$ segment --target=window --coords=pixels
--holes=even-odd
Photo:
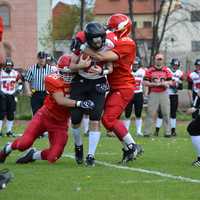
[[[194,22],[200,21],[200,11],[192,11],[191,14],[191,21]]]
[[[200,51],[200,41],[192,41],[192,51],[195,52]]]
[[[138,22],[134,21],[134,28],[137,28],[137,23]]]
[[[143,23],[143,27],[146,28],[152,28],[152,22],[150,21],[144,21]]]
[[[9,6],[5,5],[0,5],[0,16],[4,17],[3,18],[3,22],[5,27],[9,27],[10,25],[10,10]]]

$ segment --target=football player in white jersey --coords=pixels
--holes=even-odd
[[[194,100],[198,93],[200,94],[200,59],[196,59],[194,65],[195,65],[194,68],[195,68],[194,71],[189,73],[187,78],[188,80],[188,84],[189,96],[191,100],[191,104],[193,104]],[[195,117],[195,113],[192,114],[193,118]]]
[[[5,64],[5,66],[3,70],[1,70],[0,75],[0,90],[2,98],[1,97],[0,112],[0,136],[3,136],[2,131],[2,127],[4,118],[6,115],[7,121],[7,129],[6,134],[8,137],[13,136],[15,136],[13,132],[12,131],[14,120],[14,116],[16,109],[16,103],[15,96],[18,92],[22,91],[22,83],[21,76],[18,71],[14,70],[13,68],[14,64],[12,60],[10,59],[6,59]]]
[[[180,71],[180,63],[179,59],[173,57],[170,63],[170,67],[169,69],[173,76],[172,77],[172,83],[168,89],[168,92],[170,100],[170,118],[171,130],[171,134],[172,136],[176,136],[176,114],[178,106],[178,90],[180,90],[184,87],[183,86],[182,82],[184,78],[184,73],[181,69]],[[154,135],[157,136],[158,136],[159,131],[161,126],[162,126],[162,114],[159,109],[158,113],[158,117],[156,121],[156,129]]]
[[[134,105],[135,117],[136,117],[135,121],[136,129],[136,135],[139,136],[143,136],[141,129],[142,129],[142,120],[141,116],[143,107],[143,81],[145,74],[145,70],[142,66],[141,59],[138,57],[136,57],[135,61],[132,68],[133,72],[132,73],[135,78],[136,84],[135,83],[134,95],[132,99],[129,103],[125,110],[125,118],[124,123],[127,129],[129,130],[131,120],[130,120],[133,108],[133,104]]]

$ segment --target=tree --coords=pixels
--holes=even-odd
[[[47,51],[47,49],[51,49],[55,50],[55,44],[56,40],[64,40],[71,39],[73,35],[76,28],[80,21],[80,11],[81,9],[79,4],[77,5],[69,5],[65,4],[67,5],[62,7],[62,12],[59,12],[59,15],[54,15],[54,18],[48,22],[48,24],[43,28],[39,38],[41,44]],[[91,9],[92,8],[86,8],[85,11],[85,19],[86,21],[90,21],[93,19],[93,15]],[[80,30],[79,28],[77,31]]]
[[[153,33],[152,46],[150,56],[150,65],[152,65],[154,61],[154,59],[153,59],[156,53],[157,54],[159,52],[161,43],[163,40],[166,29],[166,27],[170,14],[170,13],[172,6],[173,0],[169,0],[169,2],[166,15],[163,15],[163,10],[164,6],[168,0],[162,0],[160,4],[160,6],[158,12],[156,12],[156,8],[157,0],[154,0],[154,14],[153,29]],[[162,16],[164,22],[161,29],[160,34],[159,33],[159,27],[161,20]]]

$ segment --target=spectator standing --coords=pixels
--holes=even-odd
[[[155,65],[147,70],[146,73],[144,84],[149,87],[149,97],[148,102],[147,115],[145,121],[144,136],[150,136],[151,132],[152,120],[156,115],[159,107],[160,106],[162,114],[163,114],[163,119],[165,131],[165,137],[169,137],[171,136],[170,129],[170,106],[169,97],[167,91],[167,89],[171,83],[172,75],[171,73],[166,66],[163,65],[164,60],[164,56],[160,53],[155,56]]]
[[[170,100],[170,118],[171,130],[171,134],[172,136],[176,136],[176,114],[178,106],[178,90],[182,90],[183,89],[183,85],[182,82],[184,78],[184,74],[182,70],[181,72],[180,66],[180,62],[178,59],[174,58],[173,58],[170,63],[170,67],[169,69],[173,76],[172,79],[172,83],[168,89],[168,92]],[[162,126],[162,114],[159,108],[158,117],[156,121],[156,129],[154,135],[157,136],[158,136],[159,131],[161,126]]]

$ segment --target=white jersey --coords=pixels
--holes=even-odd
[[[145,69],[141,68],[139,68],[136,72],[132,72],[133,75],[135,79],[136,84],[135,82],[135,88],[134,93],[138,93],[143,92],[143,81],[146,73]]]
[[[195,71],[193,73],[192,71],[189,75],[189,78],[192,82],[193,85],[192,86],[194,92],[198,93],[200,90],[200,74]]]
[[[90,67],[87,69],[81,69],[78,71],[79,75],[80,75],[85,78],[88,79],[98,79],[104,77],[104,75],[95,75],[97,76],[91,75],[88,71],[88,70]],[[110,39],[106,38],[105,45],[98,51],[100,52],[104,52],[113,48],[114,48],[114,42]],[[99,65],[100,64],[101,67],[102,63],[101,61],[101,63],[97,64],[99,63],[97,62],[95,60],[93,61],[95,65],[96,64]]]
[[[12,69],[10,73],[7,73],[3,70],[1,70],[0,75],[0,81],[1,91],[5,94],[9,94],[11,95],[15,93],[17,88],[18,83],[17,83],[20,78],[20,76],[19,72],[13,69]]]
[[[176,87],[178,87],[178,85],[182,83],[183,78],[184,74],[180,69],[175,70],[177,71],[171,71],[173,70],[169,69],[172,74],[172,81],[175,81],[176,85]],[[177,88],[176,88],[169,87],[168,90],[168,94],[170,95],[177,94]]]

